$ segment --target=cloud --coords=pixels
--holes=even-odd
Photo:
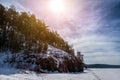
[[[120,64],[119,60],[120,62],[120,55],[112,55],[112,56],[111,58],[111,54],[110,56],[98,56],[88,57],[84,56],[85,58],[85,62],[87,62],[87,64],[96,64],[94,63],[99,64],[111,64],[116,65]]]

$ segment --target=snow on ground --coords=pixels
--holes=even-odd
[[[41,74],[37,74],[33,72],[25,71],[24,73],[20,72],[22,73],[10,73],[8,74],[0,73],[0,80],[119,80],[120,78],[120,69],[89,69],[87,70],[83,73],[57,73]],[[12,71],[11,68],[10,70]]]
[[[93,75],[99,78],[99,80],[120,80],[120,68],[118,69],[111,69],[107,68],[109,69],[93,69],[89,72],[92,72]]]
[[[111,68],[107,69],[89,69],[84,71],[86,72],[82,73],[52,73],[46,74],[48,73],[44,74],[38,74],[34,72],[28,71],[20,70],[13,68],[8,65],[4,63],[4,59],[5,61],[6,59],[11,57],[11,53],[9,51],[7,55],[5,54],[7,53],[4,53],[0,54],[0,80],[120,80],[120,68],[118,69],[109,69]],[[54,52],[60,52],[58,53],[62,55],[60,56],[67,55],[65,56],[69,55],[65,53],[67,52],[62,52],[58,49],[56,49],[53,47],[49,47],[49,52],[50,50],[53,51],[52,49],[54,49]]]

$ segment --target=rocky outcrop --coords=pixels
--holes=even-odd
[[[9,63],[10,63],[16,67],[16,68],[23,69],[31,70],[37,72],[46,72],[44,73],[49,72],[79,72],[83,71],[83,64],[81,60],[74,56],[68,55],[70,56],[66,56],[60,57],[58,54],[54,55],[50,55],[42,53],[40,54],[16,54],[16,56],[12,57],[9,61],[8,59]]]
[[[25,69],[34,71],[39,72],[46,72],[44,73],[49,72],[81,72],[83,71],[83,67],[84,67],[83,63],[81,59],[73,55],[71,55],[61,50],[57,49],[53,47],[49,47],[48,50],[49,51],[44,51],[41,53],[35,53],[27,52],[12,54],[12,57],[5,60],[7,60],[6,62],[10,63],[15,67],[21,69]]]

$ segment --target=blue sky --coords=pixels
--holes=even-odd
[[[21,11],[25,11],[33,13],[40,19],[46,22],[47,25],[49,25],[49,28],[55,30],[66,40],[71,44],[73,45],[76,51],[81,51],[84,56],[85,62],[89,64],[93,63],[97,64],[101,63],[102,64],[119,64],[120,66],[120,0],[64,0],[66,4],[66,9],[63,13],[59,14],[58,14],[51,12],[48,5],[49,5],[50,0],[0,0],[0,3],[8,7],[8,6],[13,5],[15,6],[17,10]]]

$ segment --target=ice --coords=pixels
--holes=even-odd
[[[96,76],[97,75],[100,79],[101,80],[120,80],[120,69],[114,69],[110,68],[112,69],[92,69],[92,73],[94,74],[94,72]]]
[[[32,72],[26,71],[26,73],[12,73],[5,75],[7,74],[0,74],[0,80],[119,80],[120,78],[120,69],[88,69],[87,71],[86,69],[84,73],[53,73],[45,74],[45,73],[43,74],[39,73],[39,74]],[[3,69],[4,71],[4,68]]]

